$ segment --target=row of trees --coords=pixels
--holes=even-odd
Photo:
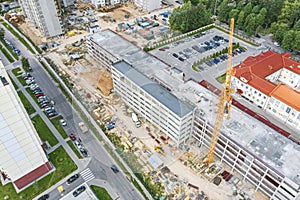
[[[218,19],[218,20],[223,22],[228,23],[231,17],[235,19],[235,27],[245,32],[248,36],[255,35],[258,33],[273,33],[273,39],[281,44],[284,49],[292,48],[295,50],[300,50],[300,0],[210,0],[184,0],[184,5],[178,8],[174,9],[169,21],[171,29],[184,33],[208,24],[212,22],[211,18],[215,13]]]

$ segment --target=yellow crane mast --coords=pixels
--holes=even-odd
[[[228,58],[226,72],[226,78],[225,82],[222,87],[222,92],[219,98],[219,101],[217,107],[218,107],[216,120],[215,122],[211,140],[208,153],[206,158],[205,161],[208,167],[209,167],[212,162],[213,162],[213,158],[215,150],[219,136],[220,131],[223,121],[224,116],[228,117],[230,116],[231,102],[231,91],[232,93],[231,85],[231,81],[232,77],[234,74],[234,72],[232,68],[232,48],[234,24],[234,20],[235,19],[231,18],[230,25],[229,41],[228,50]]]

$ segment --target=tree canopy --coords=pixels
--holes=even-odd
[[[273,39],[281,44],[284,49],[292,48],[296,50],[300,50],[299,40],[300,22],[300,0],[210,0],[184,0],[184,5],[174,9],[172,14],[170,17],[170,25],[171,29],[184,33],[208,24],[212,22],[211,18],[214,14],[215,7],[216,9],[216,14],[219,21],[229,23],[231,17],[235,18],[236,23],[235,27],[246,32],[249,36],[264,31],[271,32],[273,35]]]

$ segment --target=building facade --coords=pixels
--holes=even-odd
[[[269,199],[276,200],[298,200],[300,197],[299,185],[281,173],[277,170],[267,164],[261,159],[259,157],[248,150],[240,144],[222,132],[221,131],[215,150],[215,154],[220,160],[222,162],[229,166],[232,172],[234,171],[238,173],[242,176],[242,181],[246,180],[255,186],[255,190],[259,190],[263,192]],[[206,120],[201,116],[201,112],[197,111],[195,114],[193,130],[193,137],[202,147],[209,148],[210,143],[213,130],[213,126]]]
[[[111,69],[113,82],[115,91],[120,95],[121,99],[143,119],[151,123],[170,138],[177,146],[184,143],[189,139],[191,132],[193,121],[193,115],[195,106],[185,101],[181,100],[157,83],[148,78],[135,69],[129,64],[123,60],[113,64]]]
[[[14,88],[0,60],[0,74],[1,78],[0,85],[0,146],[0,179],[3,185],[8,182],[12,182],[17,191],[17,192],[31,184],[38,179],[50,172],[53,168],[49,162],[45,153],[42,147],[42,143],[33,125]]]
[[[38,28],[45,37],[52,37],[61,35],[65,33],[64,26],[61,18],[60,15],[57,2],[59,0],[19,0],[19,2],[21,6],[25,16],[34,24],[36,28]]]
[[[161,0],[135,0],[135,4],[142,8],[143,9],[148,11],[149,12],[150,12],[157,9],[161,8]]]
[[[300,107],[298,106],[300,97],[300,64],[290,59],[290,54],[287,53],[279,54],[272,51],[268,51],[254,57],[249,57],[242,63],[234,67],[235,75],[233,78],[233,84],[237,92],[243,97],[250,102],[281,120],[282,122],[299,130],[300,130]]]
[[[91,0],[91,2],[96,8],[100,8],[106,6],[110,6],[121,3],[121,1],[119,0]]]

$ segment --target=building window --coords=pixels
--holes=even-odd
[[[277,112],[275,109],[271,110],[275,113]]]
[[[261,96],[261,93],[259,93],[258,96]]]
[[[263,99],[266,99],[266,96],[264,96]]]
[[[258,93],[256,92],[258,91],[254,91],[254,94]]]
[[[288,107],[287,106],[286,113],[290,113],[291,109],[292,108]]]
[[[300,112],[297,118],[299,121],[300,119]]]

